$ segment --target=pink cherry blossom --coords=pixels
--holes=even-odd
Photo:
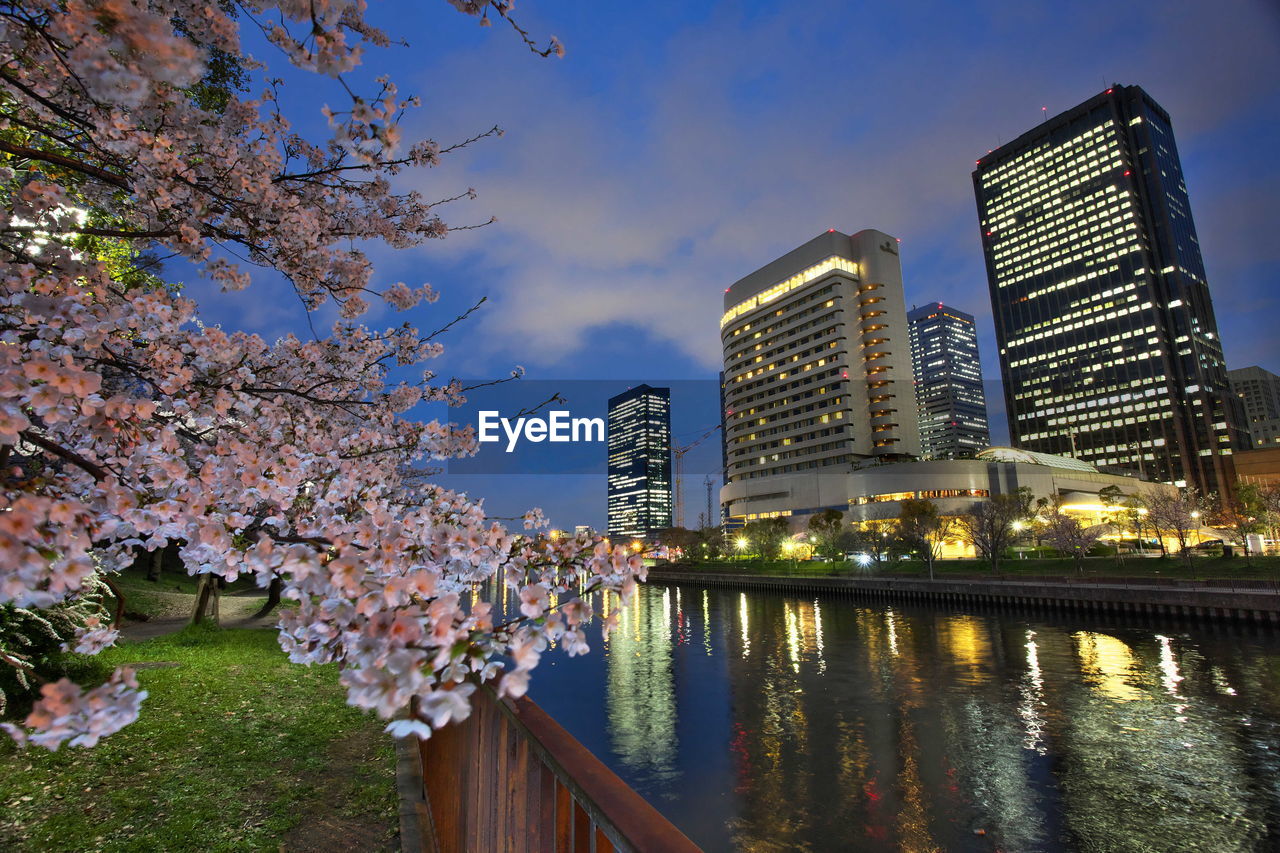
[[[444,347],[406,321],[381,330],[356,322],[375,297],[395,311],[425,313],[439,295],[428,285],[383,287],[361,245],[409,248],[447,235],[446,206],[475,196],[469,189],[434,200],[392,186],[404,168],[434,166],[452,151],[501,134],[494,127],[456,145],[401,141],[401,119],[419,104],[382,77],[365,93],[339,86],[325,114],[332,138],[309,141],[292,128],[265,61],[243,54],[240,27],[266,32],[288,62],[324,77],[341,75],[389,39],[365,21],[363,0],[281,0],[237,5],[237,16],[196,0],[33,0],[0,22],[6,116],[34,140],[1,170],[12,191],[0,228],[4,270],[0,292],[0,603],[42,607],[77,596],[94,573],[118,571],[131,563],[137,550],[177,544],[188,571],[231,579],[247,573],[263,588],[279,578],[291,606],[279,611],[279,642],[295,663],[337,663],[349,703],[391,719],[391,734],[420,736],[467,715],[475,685],[495,680],[505,695],[522,695],[543,652],[555,641],[570,654],[584,653],[590,608],[576,598],[607,589],[628,597],[643,566],[624,551],[588,537],[548,540],[545,515],[531,509],[517,533],[488,518],[478,502],[424,481],[430,462],[476,452],[474,429],[405,417],[420,401],[463,402],[463,386],[425,367]],[[77,241],[87,235],[130,253],[154,250],[184,258],[228,291],[250,287],[259,266],[285,278],[308,310],[336,302],[340,321],[317,339],[263,337],[202,324],[195,302],[156,282],[139,284]],[[91,745],[136,718],[144,694],[131,672],[119,669],[105,684],[87,690],[64,679],[45,686],[26,723],[3,728],[20,743]],[[191,95],[214,49],[239,59],[258,91],[227,90],[217,106]],[[520,593],[521,615],[496,624],[492,606],[472,595],[496,578],[499,590]],[[90,655],[116,641],[116,629],[91,620],[68,647]],[[508,18],[509,2],[463,3],[468,14]]]
[[[527,585],[519,592],[520,602],[520,612],[528,618],[538,618],[544,615],[549,604],[549,596],[547,590],[539,585]]]

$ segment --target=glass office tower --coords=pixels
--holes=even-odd
[[[651,531],[672,527],[672,498],[670,390],[642,384],[608,400],[608,458],[608,535],[621,537],[644,536]]]
[[[973,173],[1012,443],[1029,450],[1074,456],[1098,465],[1129,468],[1149,479],[1217,491],[1232,482],[1231,449],[1240,443],[1238,402],[1230,393],[1213,307],[1168,114],[1138,86],[1116,86],[1043,123],[979,160]]]
[[[931,303],[907,312],[908,330],[914,374],[920,436],[923,457],[931,459],[968,458],[991,444],[975,322],[972,315],[940,303]]]

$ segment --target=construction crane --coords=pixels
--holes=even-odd
[[[683,486],[684,456],[721,428],[722,424],[716,424],[688,445],[680,446],[673,444],[672,450],[675,460],[675,516],[674,521],[676,526],[684,527],[684,491]]]
[[[708,474],[705,479],[704,483],[706,490],[706,506],[705,521],[702,527],[712,527],[717,526],[712,522],[713,517],[712,508],[713,478]]]

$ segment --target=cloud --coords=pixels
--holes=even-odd
[[[724,286],[830,226],[849,232],[872,226],[903,237],[909,302],[945,297],[984,319],[990,314],[969,175],[974,158],[1035,124],[1042,104],[1055,112],[1073,105],[1113,81],[1142,83],[1172,112],[1183,149],[1243,144],[1230,135],[1251,101],[1275,95],[1274,20],[1261,4],[1078,4],[1069,11],[993,2],[966,8],[924,1],[879,16],[846,4],[807,4],[803,17],[788,10],[751,15],[728,3],[667,33],[644,31],[651,42],[593,44],[591,30],[565,34],[571,54],[563,63],[537,63],[501,42],[450,59],[429,76],[457,81],[438,105],[456,127],[483,127],[498,119],[510,131],[502,142],[460,157],[451,175],[480,189],[479,209],[497,213],[499,224],[431,247],[455,263],[469,263],[493,295],[493,305],[475,329],[474,344],[536,364],[567,365],[584,358],[593,334],[637,331],[686,358],[692,369],[713,370],[719,365],[718,320]],[[1216,234],[1226,201],[1207,193],[1203,212],[1196,206],[1202,230]],[[1254,194],[1248,209],[1274,223],[1275,196]],[[611,20],[610,34],[626,31]]]

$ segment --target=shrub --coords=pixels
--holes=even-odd
[[[92,616],[104,623],[109,622],[111,617],[103,601],[110,591],[98,576],[94,575],[84,586],[80,594],[46,609],[20,608],[10,604],[0,605],[0,655],[11,660],[11,666],[0,667],[0,716],[6,715],[11,699],[19,707],[27,705],[38,693],[40,683],[68,674],[70,656],[63,648],[74,641],[77,629],[84,627]]]

